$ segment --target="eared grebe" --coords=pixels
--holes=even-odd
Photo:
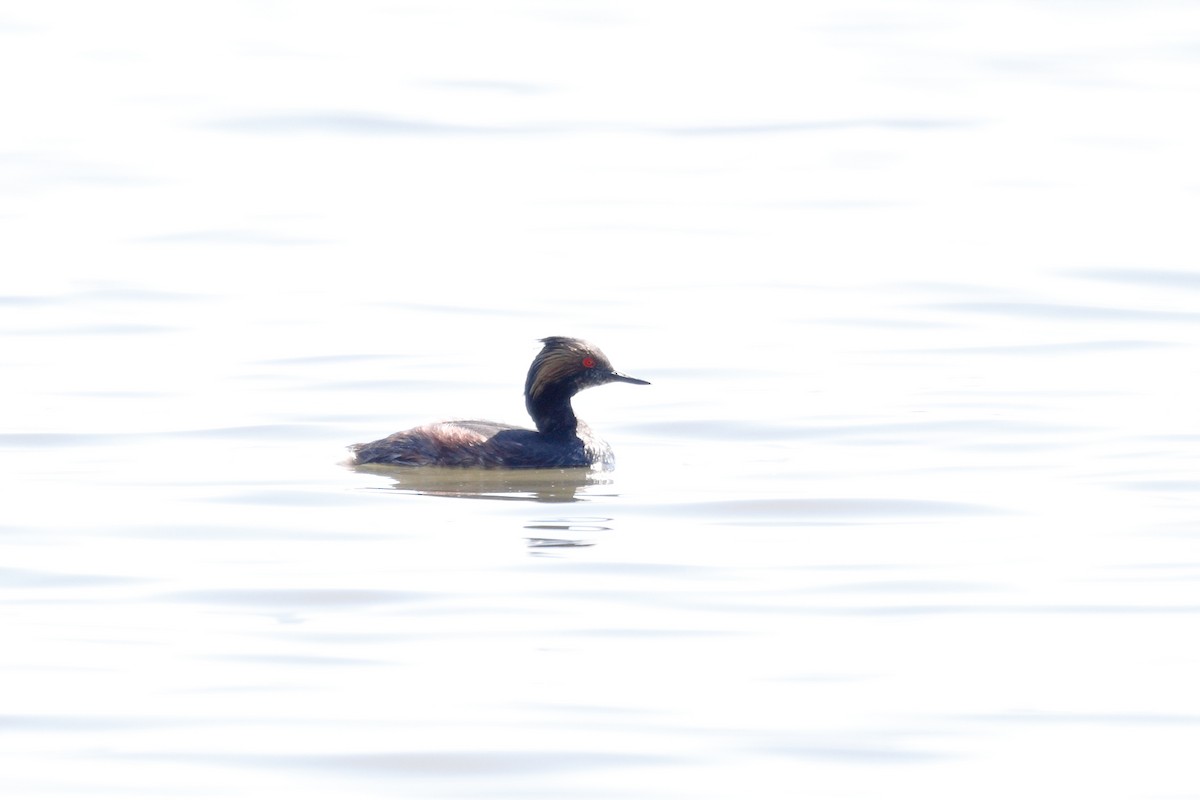
[[[352,445],[355,463],[418,466],[536,468],[583,467],[599,466],[611,470],[614,462],[611,448],[574,415],[570,399],[582,389],[616,381],[647,386],[649,382],[616,372],[604,354],[593,345],[579,339],[555,336],[539,340],[545,345],[532,362],[525,385],[525,405],[536,426],[536,431],[487,421],[473,420],[438,422],[403,431],[373,442]]]

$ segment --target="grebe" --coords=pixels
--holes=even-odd
[[[649,382],[614,371],[607,357],[594,345],[576,338],[552,336],[540,340],[544,345],[531,364],[525,385],[525,404],[537,430],[478,420],[437,422],[392,434],[373,442],[352,445],[354,463],[417,466],[529,468],[590,467],[614,468],[613,450],[574,415],[570,398],[586,388],[616,381],[648,386]]]

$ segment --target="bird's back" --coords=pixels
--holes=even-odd
[[[482,420],[456,420],[429,424],[403,431],[373,442],[353,445],[356,464],[392,464],[401,466],[495,467],[524,468],[588,467],[595,465],[612,468],[612,454],[607,444],[595,438],[582,422],[575,436],[553,437],[533,430]]]

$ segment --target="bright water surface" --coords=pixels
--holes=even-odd
[[[1200,213],[1200,13],[1194,3],[854,3],[29,3],[0,12],[4,121],[0,134],[0,366],[4,379],[0,535],[0,791],[4,798],[534,798],[1199,797],[1200,683]],[[457,415],[524,422],[520,388],[538,336],[586,336],[650,387],[608,386],[580,395],[577,410],[614,444],[617,472],[377,474],[346,469],[343,445]]]

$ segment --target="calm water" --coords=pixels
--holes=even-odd
[[[412,3],[166,5],[46,3],[0,12],[5,127],[0,133],[0,366],[5,377],[0,530],[0,791],[7,798],[258,798],[1200,797],[1194,754],[1200,727],[1200,269],[1198,262],[1200,14],[1192,3],[857,3],[820,4]],[[541,335],[586,336],[650,387],[606,386],[579,396],[576,410],[614,445],[615,473],[354,472],[343,446],[443,417],[525,420],[520,387]]]

